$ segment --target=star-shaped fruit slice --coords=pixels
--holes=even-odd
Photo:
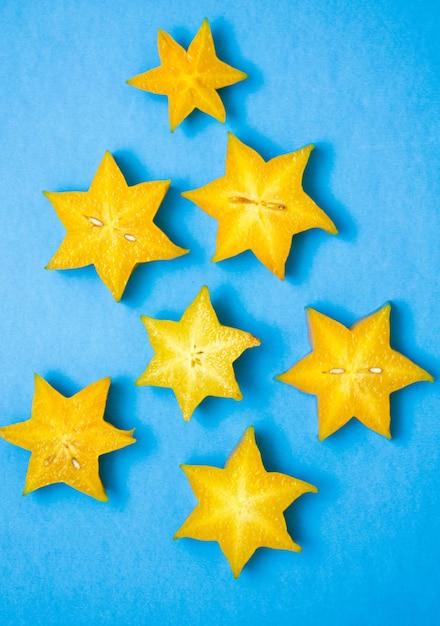
[[[307,393],[316,394],[318,401],[319,439],[323,440],[346,424],[353,417],[375,432],[390,438],[390,394],[418,381],[433,381],[433,377],[427,372],[390,346],[390,314],[391,306],[387,304],[376,312],[360,320],[350,328],[313,309],[308,309],[308,321],[313,351],[277,378]]]
[[[314,228],[320,228],[332,234],[337,233],[336,227],[330,219],[302,189],[303,173],[313,146],[307,146],[297,151],[276,157],[266,162],[258,153],[229,133],[225,175],[198,189],[181,193],[209,215],[218,220],[216,251],[212,261],[222,261],[250,249],[264,265],[280,279],[285,279],[285,264],[290,252],[293,235]]]
[[[196,108],[206,113],[221,122],[225,121],[226,114],[224,106],[217,90],[245,79],[247,75],[217,58],[209,22],[205,19],[187,51],[165,32],[159,29],[158,38],[158,48],[161,65],[128,80],[129,84],[149,92],[168,96],[170,126],[172,131]]]
[[[260,340],[247,332],[220,324],[210,300],[209,289],[205,286],[186,310],[180,321],[159,320],[146,316],[141,318],[147,330],[151,345],[155,353],[145,372],[136,381],[136,385],[151,385],[173,389],[182,412],[184,420],[188,421],[196,408],[206,396],[212,396],[242,400],[242,395],[234,374],[233,362],[248,348],[260,345]]]
[[[98,457],[134,443],[133,430],[127,431],[117,429],[103,419],[107,396],[110,384],[110,378],[105,378],[93,383],[70,397],[66,397],[57,391],[40,376],[35,375],[35,390],[32,408],[32,417],[28,420],[0,428],[0,436],[9,442],[30,451],[31,453],[25,484],[24,495],[47,485],[62,482],[100,501],[108,501],[107,496],[99,475]]]
[[[307,492],[317,492],[317,488],[310,484],[282,473],[266,471],[255,439],[254,428],[250,427],[228,459],[224,468],[205,466],[183,465],[182,468],[190,483],[198,504],[175,535],[175,539],[185,537],[205,541],[217,541],[231,567],[234,577],[238,577],[243,567],[259,547],[288,550],[299,552],[301,548],[289,535],[283,513],[298,497]]]
[[[128,186],[112,155],[107,151],[97,170],[90,188],[87,192],[45,192],[67,232],[62,244],[47,266],[47,269],[71,269],[94,265],[98,274],[114,296],[115,300],[119,301],[130,277],[137,265],[151,261],[172,259],[188,252],[188,250],[178,247],[154,224],[153,219],[170,185],[170,181],[154,181]]]

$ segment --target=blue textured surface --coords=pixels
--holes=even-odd
[[[207,624],[390,625],[437,624],[439,615],[440,489],[440,426],[437,384],[419,383],[393,395],[391,442],[353,421],[322,444],[317,441],[316,399],[272,380],[309,351],[304,308],[311,305],[349,325],[391,300],[392,345],[435,375],[439,376],[439,180],[440,8],[436,2],[357,1],[247,2],[121,0],[3,0],[0,7],[0,69],[1,363],[0,423],[4,425],[30,417],[35,371],[67,395],[106,375],[114,379],[105,417],[120,428],[136,427],[137,444],[102,458],[101,471],[110,499],[105,505],[61,484],[21,497],[29,453],[0,440],[0,612],[2,624],[87,625]],[[211,264],[217,223],[179,195],[223,174],[228,129],[267,158],[315,143],[304,181],[306,190],[338,225],[338,237],[312,230],[295,238],[284,283],[278,280],[249,253],[218,264]],[[130,184],[169,177],[174,181],[156,220],[177,244],[191,248],[191,254],[173,261],[148,264],[136,270],[121,303],[117,304],[92,269],[51,273],[43,269],[61,242],[64,230],[41,191],[87,190],[105,150],[111,150]],[[171,538],[195,504],[179,463],[222,464],[249,424],[254,425],[267,469],[288,473],[317,485],[320,493],[302,496],[287,512],[288,528],[303,550],[302,554],[260,549],[236,581],[217,545]],[[208,399],[185,424],[171,391],[133,385],[152,355],[140,314],[178,319],[204,283],[208,285],[221,322],[253,332],[263,345],[244,354],[235,367],[245,400]],[[164,29],[186,47],[206,16],[210,21],[219,57],[249,74],[248,80],[221,91],[228,113],[225,126],[198,112],[170,134],[166,99],[129,87],[125,80],[158,64],[157,29]]]

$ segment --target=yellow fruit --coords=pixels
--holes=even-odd
[[[103,419],[106,401],[111,378],[104,378],[88,386],[71,397],[66,397],[59,393],[40,376],[35,375],[35,391],[32,409],[32,416],[29,420],[0,428],[0,436],[11,443],[31,451],[31,455],[25,485],[24,494],[50,484],[62,482],[103,502],[108,499],[99,476],[98,456],[122,448],[135,442],[132,436],[134,430],[126,431],[117,429]]]
[[[217,90],[235,83],[247,78],[246,74],[219,60],[216,54],[209,24],[205,19],[187,51],[181,46],[167,33],[161,30],[158,34],[158,48],[161,65],[151,70],[129,79],[128,83],[140,89],[157,94],[167,95],[168,99],[170,127],[172,131],[196,108],[206,113],[221,122],[225,121],[226,114],[225,109]]]
[[[227,461],[224,469],[208,466],[183,465],[182,468],[188,479],[199,503],[175,535],[175,539],[185,537],[206,541],[217,541],[230,564],[234,577],[238,577],[243,567],[259,547],[297,551],[301,550],[300,546],[294,542],[288,533],[283,513],[292,502],[306,492],[317,492],[317,488],[310,484],[282,473],[266,471],[262,462],[261,455],[255,440],[254,428],[250,426],[245,433],[242,439]]]
[[[284,279],[286,262],[291,248],[293,235],[312,228],[320,228],[334,235],[337,231],[334,224],[302,189],[302,176],[313,146],[307,146],[295,152],[275,157],[267,162],[255,151],[241,142],[230,132],[228,144],[225,175],[198,189],[181,193],[184,197],[192,201],[210,216],[218,220],[216,251],[212,261],[222,261],[250,249],[264,265],[280,279]]]
[[[434,381],[430,374],[390,347],[390,304],[386,306],[355,324],[350,329],[313,309],[308,309],[308,319],[313,352],[277,378],[305,392],[317,395],[318,401],[319,439],[324,439],[346,424],[354,416],[367,427],[390,439],[390,406],[389,397],[392,392],[418,381]]]
[[[180,321],[157,320],[143,315],[142,320],[147,330],[151,344],[155,354],[145,371],[136,382],[137,385],[151,385],[173,389],[181,409],[185,421],[189,420],[195,409],[207,395],[241,400],[242,396],[234,374],[233,363],[245,349],[260,345],[260,340],[247,332],[220,324],[210,301],[209,291],[207,287],[203,287],[196,298],[185,312]]]
[[[51,202],[67,233],[60,247],[45,269],[71,269],[94,265],[98,274],[114,296],[115,300],[119,301],[130,277],[137,265],[151,261],[172,259],[188,252],[172,243],[164,233],[154,224],[153,219],[170,185],[170,181],[154,181],[128,186],[120,170],[110,153],[106,152],[88,192],[45,192],[46,196]]]

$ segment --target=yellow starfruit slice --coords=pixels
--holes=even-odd
[[[286,262],[290,252],[293,235],[314,228],[319,228],[336,235],[337,229],[331,220],[302,189],[302,177],[313,146],[309,145],[297,151],[278,156],[266,162],[258,153],[229,133],[226,161],[225,175],[200,188],[182,193],[184,197],[192,201],[209,215],[218,221],[216,251],[212,261],[217,262],[237,255],[250,249],[260,261],[280,279],[284,279]]]
[[[154,181],[128,186],[112,155],[107,151],[97,170],[90,188],[87,192],[45,192],[67,232],[62,244],[45,269],[71,269],[94,265],[99,276],[111,292],[116,301],[120,300],[131,274],[139,264],[151,261],[173,259],[189,251],[174,244],[154,223],[153,219],[170,185],[170,181]]]
[[[225,63],[217,57],[210,27],[206,18],[187,50],[180,45],[166,32],[159,30],[158,37],[158,49],[161,65],[146,72],[129,79],[128,83],[140,89],[157,94],[168,95],[169,117],[171,132],[196,108],[223,123],[226,117],[225,109],[217,90],[224,87],[229,86],[248,77],[245,73]]]
[[[260,345],[260,340],[247,332],[220,324],[210,300],[209,290],[205,285],[184,313],[180,321],[159,320],[146,316],[141,318],[147,330],[151,345],[155,353],[146,370],[136,381],[136,385],[149,385],[170,388],[174,391],[185,421],[189,420],[197,406],[208,396],[212,396],[242,400],[242,395],[234,374],[233,362],[248,348]]]
[[[255,438],[254,427],[249,427],[223,468],[208,466],[182,465],[197,500],[198,504],[175,535],[175,539],[185,537],[205,541],[217,541],[229,563],[235,578],[239,576],[242,569],[257,549],[263,547],[300,552],[301,548],[289,535],[283,513],[295,499],[307,492],[318,492],[317,488],[311,484],[282,473],[266,471]]]
[[[32,417],[26,421],[0,427],[0,437],[15,445],[30,451],[31,453],[25,484],[24,495],[47,485],[62,482],[100,501],[107,501],[108,498],[99,475],[98,456],[128,446],[136,441],[132,436],[134,430],[124,431],[116,428],[103,419],[106,401],[111,378],[104,378],[86,387],[71,397],[66,397],[57,391],[39,375],[35,375],[35,390],[32,408]]]
[[[313,351],[277,378],[303,391],[317,396],[318,404],[319,439],[323,440],[343,426],[354,417],[370,429],[390,439],[390,394],[418,381],[433,381],[433,376],[390,346],[390,315],[391,305],[387,304],[379,310],[355,323],[350,329],[329,317],[313,309],[308,309],[308,321]]]

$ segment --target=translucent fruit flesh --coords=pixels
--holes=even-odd
[[[245,79],[247,75],[218,59],[216,53],[209,23],[205,19],[187,51],[168,34],[160,29],[158,36],[158,48],[161,65],[151,70],[129,79],[128,83],[140,89],[154,93],[168,96],[169,117],[170,127],[172,131],[196,108],[215,118],[220,122],[224,122],[226,117],[225,109],[217,90]]]
[[[337,233],[336,226],[302,189],[302,177],[313,146],[307,146],[297,151],[276,157],[266,162],[258,153],[229,133],[225,175],[198,189],[181,193],[184,197],[192,201],[209,215],[219,221],[215,254],[212,260],[216,262],[235,256],[250,249],[260,261],[280,279],[284,278],[286,261],[289,256],[293,235],[314,228],[320,228],[333,234]]]
[[[390,439],[390,394],[417,381],[432,381],[433,377],[406,357],[390,347],[390,305],[386,305],[381,309],[356,323],[349,329],[338,322],[312,309],[308,309],[308,319],[313,351],[277,378],[305,392],[318,395],[319,439],[324,439],[346,424],[353,416],[369,428]]]
[[[65,397],[57,391],[42,378],[36,374],[35,379],[35,391],[32,409],[32,416],[29,420],[6,426],[0,428],[0,436],[9,442],[30,451],[31,455],[26,478],[24,493],[25,494],[50,484],[62,482],[90,496],[102,501],[108,501],[106,493],[99,476],[98,456],[114,451],[134,443],[133,430],[125,431],[116,428],[103,419],[106,401],[111,378],[104,378],[88,386],[71,397]]]
[[[139,264],[157,260],[166,260],[175,258],[189,251],[176,245],[154,224],[153,219],[170,185],[170,181],[154,181],[128,186],[112,155],[107,151],[96,173],[89,191],[85,192],[45,192],[67,232],[60,247],[45,269],[72,269],[94,265],[99,276],[109,289],[116,301],[120,300],[131,274]]]
[[[294,542],[288,532],[283,513],[295,499],[307,492],[317,492],[316,487],[303,481],[278,472],[266,472],[255,439],[254,428],[250,427],[228,459],[224,468],[205,466],[183,465],[182,468],[188,479],[199,503],[175,535],[175,539],[186,537],[204,541],[217,541],[230,564],[234,577],[238,577],[243,567],[259,547],[297,551],[301,550],[300,546]]]
[[[137,385],[153,385],[173,389],[181,409],[185,421],[189,420],[197,406],[208,396],[241,399],[242,395],[234,374],[233,363],[247,348],[259,346],[261,341],[247,332],[220,324],[210,301],[209,291],[207,287],[203,287],[196,298],[186,311],[179,322],[164,320],[143,316],[142,320],[147,330],[151,344],[155,354],[145,371],[136,382]]]

